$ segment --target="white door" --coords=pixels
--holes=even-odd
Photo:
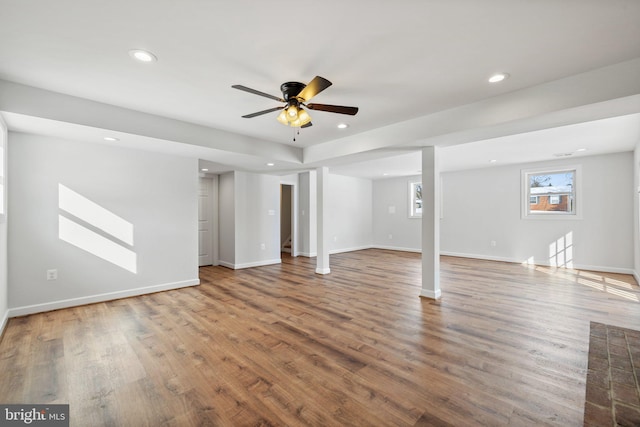
[[[200,178],[199,195],[199,211],[198,215],[199,239],[199,266],[213,265],[212,230],[212,207],[213,203],[212,196],[212,179]]]

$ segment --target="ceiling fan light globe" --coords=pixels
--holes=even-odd
[[[280,114],[277,116],[277,120],[282,124],[284,125],[288,125],[289,122],[287,118],[287,114],[286,114],[285,110],[282,110]]]
[[[298,116],[298,110],[293,104],[286,109],[289,120],[296,120]]]
[[[311,118],[307,111],[301,108],[300,108],[298,116],[298,118],[300,122],[300,126],[302,126],[310,122],[311,120]]]

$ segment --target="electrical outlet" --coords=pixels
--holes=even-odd
[[[388,234],[388,239],[390,240],[394,239],[393,238],[392,234]]]
[[[57,280],[57,276],[58,274],[57,269],[49,269],[51,270],[47,270],[46,275],[48,281],[55,280]]]
[[[265,243],[261,243],[260,245],[260,249],[262,250],[266,250],[266,245]]]
[[[496,247],[497,246],[497,242],[494,240],[493,239],[490,243],[491,248],[492,247]]]

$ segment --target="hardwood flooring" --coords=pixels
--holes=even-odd
[[[331,256],[331,275],[314,275],[315,259],[285,257],[283,264],[235,271],[220,267],[201,267],[201,286],[11,319],[0,345],[0,403],[70,403],[71,426],[271,426],[424,426],[583,425],[590,321],[636,329],[640,323],[640,290],[631,276],[577,271],[457,258],[443,257],[441,263],[442,300],[420,299],[420,254],[370,249]]]

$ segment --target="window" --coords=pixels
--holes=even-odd
[[[422,182],[409,182],[409,201],[410,205],[409,210],[409,217],[414,218],[418,218],[422,216],[423,203],[422,196]]]
[[[523,201],[522,214],[523,218],[534,218],[538,219],[549,218],[557,219],[561,218],[572,219],[579,218],[580,213],[578,206],[580,202],[580,166],[557,169],[522,170],[522,185]]]

